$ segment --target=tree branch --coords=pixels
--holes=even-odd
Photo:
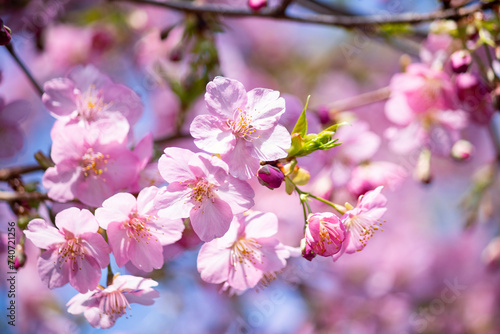
[[[11,202],[17,201],[40,200],[47,200],[48,198],[47,194],[45,194],[37,192],[16,192],[0,191],[0,201],[4,201]]]
[[[373,103],[386,100],[390,97],[390,91],[389,87],[384,87],[379,89],[358,95],[348,98],[341,100],[336,101],[328,105],[327,106],[332,114],[329,116],[334,116],[337,112],[350,110],[359,107]]]
[[[6,45],[5,46],[18,65],[25,74],[35,89],[36,89],[40,96],[42,96],[44,92],[42,88],[37,82],[34,78],[31,73],[21,60],[16,53],[12,44],[13,43],[10,43]]]
[[[18,176],[22,174],[30,173],[31,172],[44,170],[43,166],[37,165],[30,165],[28,166],[17,166],[0,169],[0,181],[7,181],[12,178]]]
[[[406,13],[390,15],[355,16],[333,15],[305,15],[297,16],[284,13],[281,15],[273,8],[264,9],[260,11],[254,11],[243,9],[239,9],[226,6],[206,4],[201,5],[191,2],[175,0],[156,1],[150,0],[110,0],[117,2],[130,2],[139,4],[152,5],[180,11],[187,13],[204,14],[216,14],[227,17],[255,17],[285,20],[304,23],[309,23],[348,28],[365,28],[374,27],[385,24],[416,24],[443,19],[458,19],[469,15],[478,11],[492,8],[492,6],[500,4],[500,0],[496,0],[489,2],[482,2],[461,8],[451,8],[423,14],[417,13]]]

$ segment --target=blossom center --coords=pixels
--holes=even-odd
[[[106,164],[108,163],[109,155],[105,155],[99,152],[94,152],[93,148],[89,148],[80,161],[80,165],[83,169],[83,173],[86,178],[91,175],[95,176],[99,176],[105,171],[107,171]]]
[[[68,240],[59,247],[58,252],[60,255],[58,262],[60,266],[59,270],[64,262],[68,262],[75,263],[78,259],[83,260],[85,256],[85,253],[80,238],[73,238]],[[72,268],[73,272],[76,268]],[[80,271],[83,268],[79,267]]]
[[[189,197],[193,200],[200,203],[206,199],[212,199],[213,202],[214,200],[214,185],[210,183],[206,180],[205,179],[201,179],[195,184],[197,185],[192,184],[188,184],[188,187],[192,189],[191,193]]]
[[[369,239],[373,236],[375,232],[378,228],[377,226],[373,226],[371,220],[367,220],[360,216],[354,216],[346,221],[345,225],[347,230],[359,237],[360,247],[356,250],[361,251],[366,245]]]
[[[137,212],[134,212],[129,215],[129,220],[124,223],[124,227],[126,228],[127,234],[129,238],[134,238],[138,243],[142,240],[149,244],[152,235],[150,231],[150,227],[147,226],[148,221],[152,218],[139,215]]]
[[[231,265],[234,266],[238,265],[239,263],[244,264],[248,263],[254,265],[258,263],[262,263],[261,255],[260,249],[263,247],[253,239],[247,239],[243,237],[237,240],[233,245],[231,251]]]
[[[80,117],[88,122],[92,122],[99,118],[99,115],[108,108],[109,104],[104,102],[103,95],[101,90],[97,91],[94,85],[91,85],[87,91],[83,94],[78,96],[77,103],[78,113]]]
[[[251,124],[253,116],[248,114],[244,111],[240,109],[235,112],[233,119],[227,119],[226,124],[231,131],[235,136],[243,139],[247,141],[252,141],[260,137],[255,134],[254,133],[258,130]]]
[[[108,316],[113,324],[115,323],[116,319],[127,313],[127,308],[131,310],[130,304],[124,295],[119,289],[114,291],[106,292],[101,292],[99,304],[100,316],[103,314]]]

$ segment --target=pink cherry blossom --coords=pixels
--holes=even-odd
[[[331,256],[339,252],[345,237],[346,231],[344,226],[340,219],[332,213],[328,212],[318,213],[310,214],[307,220],[307,226],[305,232],[305,243],[303,253],[303,255],[306,259],[311,260],[317,255],[326,257]]]
[[[356,207],[352,208],[347,207],[349,210],[340,218],[345,227],[346,233],[346,237],[340,252],[336,253],[333,257],[334,260],[338,259],[343,253],[351,254],[364,249],[368,241],[379,228],[377,225],[380,225],[379,220],[386,210],[387,199],[380,193],[384,186],[380,186],[375,189],[359,197]]]
[[[107,198],[120,191],[125,190],[136,182],[141,165],[138,158],[124,143],[125,137],[120,138],[116,141],[110,141],[109,137],[93,127],[85,129],[75,124],[64,126],[58,132],[52,132],[53,144],[51,154],[55,166],[47,169],[43,177],[43,186],[48,189],[48,196],[54,200],[64,202],[77,198],[82,202],[90,206],[98,207]]]
[[[397,74],[393,77],[390,84],[391,96],[385,107],[385,114],[390,121],[396,124],[401,128],[389,128],[386,132],[386,137],[391,140],[389,145],[392,150],[398,153],[406,153],[422,147],[430,147],[441,153],[448,154],[452,143],[459,139],[459,131],[467,125],[468,119],[467,114],[459,108],[453,84],[447,74],[440,70],[433,69],[423,64],[415,63],[408,66],[406,72]]]
[[[94,122],[119,119],[122,116],[132,125],[136,123],[142,115],[143,107],[142,103],[138,95],[129,88],[123,85],[113,83],[110,78],[102,74],[92,65],[86,66],[79,66],[70,71],[66,78],[59,78],[53,79],[45,83],[44,88],[45,92],[42,97],[44,104],[54,117],[59,118],[64,118],[65,122],[71,121],[86,124]]]
[[[240,292],[255,287],[265,274],[279,271],[285,267],[289,252],[279,241],[275,236],[278,230],[278,221],[276,216],[271,213],[252,212],[248,215],[238,215],[234,217],[230,228],[224,236],[204,244],[200,250],[197,263],[201,278],[207,282],[216,284],[223,283],[225,288],[230,288]]]
[[[137,198],[128,193],[119,193],[104,201],[101,208],[96,209],[95,215],[101,227],[107,230],[108,239],[117,264],[120,268],[129,261],[136,267],[145,272],[149,272],[155,269],[160,269],[163,265],[162,246],[174,243],[181,238],[184,225],[181,220],[171,220],[157,215],[157,209],[152,205],[159,190],[156,186],[142,189]]]
[[[4,99],[0,98],[0,141],[3,145],[0,145],[0,159],[12,158],[21,150],[24,144],[24,135],[22,130],[20,127],[20,121],[26,118],[30,111],[30,106],[28,101],[20,100],[13,101],[5,105]]]
[[[152,288],[159,284],[152,279],[139,277],[128,275],[117,275],[113,279],[113,283],[105,288],[99,285],[95,290],[74,296],[67,304],[69,313],[74,314],[79,314],[83,313],[85,317],[93,327],[105,329],[113,326],[118,318],[126,314],[131,311],[130,304],[135,303],[143,305],[153,305],[154,299],[159,297],[159,292]]]
[[[190,127],[191,134],[195,139],[195,143],[199,148],[211,153],[220,154],[222,159],[229,165],[231,174],[241,179],[250,179],[258,170],[260,161],[271,161],[287,157],[286,149],[290,147],[291,142],[290,135],[286,129],[278,123],[280,116],[285,112],[285,100],[279,96],[279,92],[262,88],[257,88],[247,92],[242,84],[238,81],[222,77],[217,77],[208,84],[205,99],[210,115],[201,115],[196,117]]]
[[[50,289],[62,286],[69,282],[77,290],[82,293],[95,289],[101,277],[101,268],[105,268],[109,263],[109,257],[110,249],[103,237],[98,233],[99,225],[91,212],[85,209],[81,210],[73,207],[62,211],[56,215],[55,222],[57,229],[50,225],[42,219],[34,219],[28,224],[28,228],[24,232],[27,238],[40,248],[45,250],[41,255],[38,261],[38,271],[43,282],[47,284]]]
[[[164,192],[158,195],[157,202],[159,216],[174,219],[189,217],[194,230],[201,240],[208,241],[224,235],[228,230],[234,215],[246,211],[254,205],[254,191],[247,182],[238,179],[228,174],[228,165],[218,158],[201,153],[196,154],[188,150],[179,148],[166,148],[158,163],[158,167],[161,175],[169,184]]]
[[[362,164],[354,168],[348,183],[347,188],[353,196],[358,197],[363,194],[380,186],[387,186],[391,189],[395,189],[406,178],[408,174],[404,168],[391,162],[383,161],[376,161],[365,164]]]

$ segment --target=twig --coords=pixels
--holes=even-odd
[[[31,83],[40,95],[40,96],[43,95],[44,91],[31,74],[31,73],[21,60],[17,55],[12,44],[13,43],[10,43],[6,45],[5,46],[18,65],[28,78]]]
[[[5,201],[9,202],[18,201],[41,200],[47,200],[48,198],[47,194],[45,194],[37,192],[16,192],[0,191],[0,201]]]
[[[478,11],[492,8],[492,6],[500,4],[500,0],[496,0],[484,3],[483,2],[462,8],[453,8],[427,13],[406,13],[390,15],[354,16],[332,15],[303,15],[299,16],[286,14],[279,16],[274,8],[264,9],[260,11],[254,11],[243,9],[238,9],[225,6],[206,4],[201,5],[195,3],[176,0],[157,1],[149,0],[111,0],[119,2],[130,2],[139,4],[152,5],[190,13],[203,14],[216,14],[228,17],[256,17],[287,20],[296,22],[309,23],[349,28],[374,27],[385,24],[416,24],[444,19],[456,19],[464,17]]]
[[[277,8],[275,12],[275,16],[278,17],[284,16],[288,7],[292,2],[294,0],[282,0],[282,1],[281,5]]]
[[[349,110],[366,105],[388,99],[390,96],[390,87],[384,87],[379,89],[352,97],[337,101],[332,103],[328,105],[328,107],[332,113]]]
[[[37,165],[31,165],[27,166],[17,166],[0,169],[0,181],[6,181],[14,177],[31,172],[44,170],[43,166]]]

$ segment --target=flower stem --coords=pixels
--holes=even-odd
[[[108,268],[107,277],[107,286],[111,285],[113,282],[114,275],[111,267],[111,264],[108,264],[107,270]]]
[[[318,197],[310,193],[307,195],[321,202],[333,207],[335,210],[341,214],[343,214],[346,212],[346,208],[343,206],[329,201],[320,197]]]
[[[34,78],[31,73],[25,65],[21,60],[16,53],[12,44],[13,43],[10,43],[6,45],[5,46],[18,65],[25,74],[27,77],[39,94],[41,96],[43,95],[44,91]]]

